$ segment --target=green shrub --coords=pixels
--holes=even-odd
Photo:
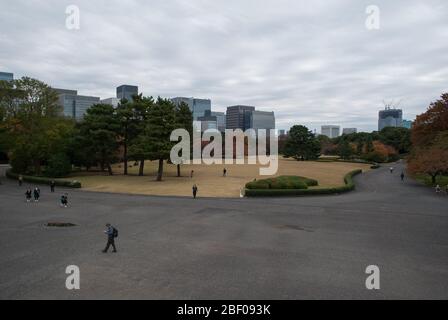
[[[319,183],[315,180],[303,177],[297,176],[280,176],[278,177],[258,180],[247,183],[246,186],[247,189],[255,189],[259,190],[264,189],[306,189],[310,186],[315,186]]]
[[[350,172],[344,176],[344,185],[339,187],[323,188],[317,189],[251,189],[247,188],[245,191],[245,195],[249,197],[255,197],[259,196],[263,197],[270,196],[300,196],[321,195],[338,194],[350,191],[354,189],[355,185],[353,181],[353,177],[358,174],[362,173],[362,170],[358,169]]]
[[[30,176],[26,175],[22,175],[23,179],[23,181],[32,183],[41,184],[47,184],[49,185],[53,179],[48,178],[44,177]],[[70,180],[56,179],[54,180],[57,187],[58,186],[73,188],[81,188],[81,184],[80,182],[75,180]],[[6,176],[11,179],[15,179],[17,180],[19,176],[19,174],[14,173],[10,170],[6,170]]]
[[[370,162],[381,163],[383,163],[387,161],[388,160],[387,156],[386,156],[381,153],[374,151],[363,156],[363,159]]]
[[[55,154],[51,156],[45,169],[45,176],[58,178],[67,176],[71,171],[71,163],[69,158],[64,154]]]
[[[26,149],[22,147],[18,147],[12,154],[10,159],[10,163],[13,171],[17,173],[27,173],[28,169],[31,164],[29,153]]]

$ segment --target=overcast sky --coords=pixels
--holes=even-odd
[[[412,119],[448,89],[448,1],[410,1],[316,0],[310,1],[286,0],[221,0],[101,1],[0,0],[0,71],[14,72],[16,78],[26,75],[39,79],[54,87],[77,89],[79,94],[99,96],[103,98],[115,96],[115,87],[121,84],[135,84],[143,94],[163,97],[188,96],[211,99],[214,111],[225,111],[226,106],[237,104],[253,105],[262,110],[275,111],[278,129],[286,129],[295,124],[303,124],[320,132],[321,124],[333,124],[369,131],[377,129],[377,115],[383,104],[382,100],[400,102],[405,118]],[[365,25],[368,5],[377,5],[380,10],[380,30],[368,30]],[[66,8],[70,4],[80,8],[80,30],[66,29]]]

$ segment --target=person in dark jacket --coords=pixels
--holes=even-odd
[[[401,181],[404,181],[405,176],[403,171],[400,176],[401,177]]]
[[[30,202],[32,197],[32,193],[31,189],[27,189],[27,191],[25,193],[26,197],[26,201],[29,202]]]
[[[193,196],[195,199],[197,194],[198,188],[196,184],[195,183],[192,188]]]
[[[113,250],[113,252],[117,252],[114,241],[115,237],[115,228],[109,223],[106,224],[107,229],[103,232],[107,234],[107,243],[105,249],[101,252],[105,253],[107,252],[110,246],[112,246]]]
[[[62,194],[60,199],[61,207],[63,207],[67,208],[68,204],[68,193],[63,193],[65,194]]]
[[[50,188],[52,193],[55,192],[55,182],[53,179],[50,183]]]
[[[37,187],[36,186],[33,192],[34,197],[34,201],[37,202],[39,201],[40,193],[40,189]]]

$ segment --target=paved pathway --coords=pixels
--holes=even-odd
[[[61,189],[51,195],[47,186],[41,187],[43,194],[41,203],[24,203],[25,185],[20,189],[15,182],[3,180],[0,190],[0,298],[123,298],[186,299],[267,299],[340,298],[344,299],[413,298],[448,298],[448,196],[436,195],[434,191],[409,180],[400,182],[401,165],[397,165],[394,175],[384,168],[366,173],[356,178],[357,190],[346,195],[304,198],[246,199],[198,199],[107,194],[70,190],[70,208],[57,207]],[[119,228],[118,253],[101,254],[106,239],[102,233],[107,221]],[[72,264],[79,265],[81,272],[81,291],[65,290],[65,267]],[[379,265],[381,272],[381,290],[370,291],[365,288],[365,268],[369,265]],[[78,226],[70,228],[48,228],[43,225],[49,221],[73,222]]]

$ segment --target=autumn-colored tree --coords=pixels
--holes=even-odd
[[[446,94],[442,94],[441,98],[435,102],[431,103],[429,107],[426,112],[416,117],[416,119],[412,128],[411,138],[414,147],[420,147],[427,146],[433,142],[435,138],[440,132],[448,130],[448,93],[444,93]]]
[[[448,150],[440,148],[441,147],[437,145],[430,146],[431,147],[416,153],[408,162],[408,172],[412,174],[427,174],[431,176],[432,184],[436,184],[436,179],[438,175],[447,174],[448,172]]]
[[[431,103],[427,111],[417,117],[412,129],[411,137],[413,144],[413,149],[408,161],[408,171],[412,174],[427,174],[431,176],[433,185],[436,183],[436,176],[444,174],[448,174],[448,93],[444,93],[436,102]]]

